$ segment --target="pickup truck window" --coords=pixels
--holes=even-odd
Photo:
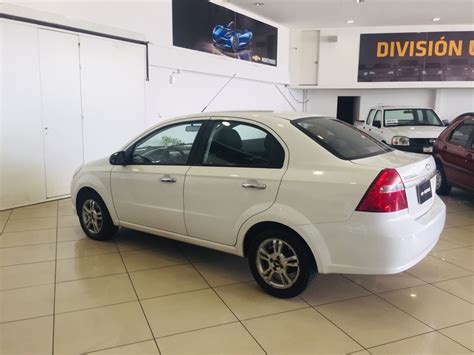
[[[369,112],[368,116],[367,117],[366,124],[369,125],[372,123],[372,120],[375,113],[375,110],[373,109],[372,108]]]
[[[381,126],[382,114],[380,110],[378,110],[374,118],[373,123],[373,124],[371,125],[376,126],[375,122],[380,122],[380,128]]]
[[[388,127],[395,126],[443,126],[442,122],[437,115],[432,109],[389,109],[384,111],[384,126]]]

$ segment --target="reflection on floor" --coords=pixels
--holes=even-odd
[[[346,353],[357,352],[361,354],[395,352],[460,354],[474,351],[474,202],[472,196],[454,189],[452,195],[444,199],[448,207],[447,226],[437,246],[429,256],[407,272],[389,276],[321,275],[301,297],[289,300],[276,299],[264,294],[253,281],[244,259],[127,230],[121,230],[115,241],[104,243],[86,239],[70,206],[70,200],[62,200],[0,213],[0,354],[20,353],[29,354],[53,353],[164,353]]]

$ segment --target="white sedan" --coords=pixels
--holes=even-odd
[[[91,239],[102,240],[112,238],[118,227],[129,228],[242,256],[248,257],[250,269],[259,285],[270,294],[284,298],[296,296],[304,290],[313,276],[319,273],[391,274],[406,270],[424,258],[437,242],[445,222],[445,205],[435,193],[435,162],[431,156],[396,151],[340,120],[299,113],[247,112],[202,113],[178,118],[157,125],[130,142],[109,158],[83,165],[75,174],[72,183],[72,199],[84,231]]]

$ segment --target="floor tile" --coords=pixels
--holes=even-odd
[[[11,215],[10,218],[11,221],[25,219],[52,217],[56,218],[57,214],[57,210],[56,206],[51,207],[53,208],[45,208],[23,209],[14,209]]]
[[[56,246],[55,242],[48,244],[44,244],[29,246],[25,246],[8,248],[0,249],[0,266],[16,265],[23,264],[41,262],[46,261],[55,260]]]
[[[382,298],[433,328],[438,329],[469,321],[474,319],[474,307],[473,305],[431,285],[423,285],[417,287],[381,294]]]
[[[458,266],[469,270],[474,272],[474,249],[463,247],[465,248],[460,248],[448,250],[441,251],[433,253],[433,257],[434,256],[444,261],[447,261]]]
[[[432,256],[428,256],[416,265],[406,272],[426,282],[430,283],[442,281],[459,277],[471,275],[469,271],[459,267],[447,262],[441,260]]]
[[[28,231],[4,233],[0,237],[0,248],[4,248],[11,247],[31,245],[50,243],[56,243],[56,229],[46,229],[44,230]]]
[[[166,337],[158,339],[158,344],[163,355],[170,354],[266,354],[262,349],[240,323],[233,323],[204,329]]]
[[[146,341],[118,347],[110,348],[109,349],[90,352],[87,354],[100,355],[160,355],[154,340]]]
[[[342,354],[360,350],[360,346],[330,322],[313,309],[309,308],[307,309],[299,310],[248,320],[243,322],[244,325],[262,346],[268,354],[314,354],[318,353],[325,354]]]
[[[83,231],[81,227],[67,227],[63,228],[58,228],[58,242],[69,241],[77,240],[86,239],[88,238],[86,234]]]
[[[184,332],[223,324],[233,322],[237,320],[227,307],[211,289],[203,290],[149,299],[142,301],[142,304],[155,337],[160,337]]]
[[[471,303],[474,303],[474,276],[467,276],[469,277],[464,277],[456,279],[445,281],[440,282],[433,285],[444,290]]]
[[[52,351],[53,323],[53,319],[52,315],[47,317],[44,317],[0,324],[0,354],[10,355],[17,354],[51,355]]]
[[[183,242],[181,250],[188,260],[189,260],[193,263],[200,263],[219,262],[228,257],[233,255],[215,250],[184,243]]]
[[[210,287],[199,274],[192,265],[181,265],[177,266],[135,272],[129,273],[134,286],[140,299],[166,295],[177,293],[191,291]]]
[[[61,216],[77,216],[77,214],[75,210],[74,210],[72,205],[69,201],[69,203],[65,205],[63,204],[58,205],[58,215]]]
[[[367,296],[369,297],[360,298],[317,307],[317,310],[321,312],[333,322],[365,347],[370,347],[416,335],[432,330],[422,323],[399,310],[388,303],[375,296]]]
[[[462,247],[463,245],[444,239],[440,238],[435,246],[432,250],[431,255],[433,252],[437,252],[439,251],[452,249]]]
[[[87,279],[73,281],[61,282],[56,285],[56,304],[55,313],[60,313],[85,309],[120,303],[136,300],[136,296],[127,274],[114,275]]]
[[[470,225],[461,227],[462,229],[472,232],[474,232],[474,224],[472,224]]]
[[[45,203],[39,203],[22,207],[16,209],[20,210],[31,209],[52,208],[57,208],[58,202],[57,200],[52,200],[54,201],[43,202]]]
[[[57,282],[82,279],[92,277],[103,276],[122,273],[125,273],[126,271],[121,258],[119,254],[106,254],[102,255],[99,255],[87,257],[68,259],[58,260],[57,265],[56,278]]]
[[[165,249],[137,250],[138,251],[123,252],[122,255],[124,262],[129,272],[170,266],[184,264],[188,262],[176,249],[170,248]]]
[[[447,328],[440,330],[440,332],[471,350],[474,351],[474,321],[466,323]]]
[[[467,354],[471,352],[443,335],[436,332],[429,333],[406,339],[369,349],[371,353],[375,355],[380,354],[456,354]]]
[[[14,220],[9,220],[7,224],[4,229],[4,233],[11,232],[27,231],[43,229],[47,229],[56,228],[56,224],[57,218],[55,217],[47,217],[45,218],[37,218]]]
[[[468,214],[458,213],[450,213],[448,212],[446,216],[446,224],[449,226],[453,226],[457,227],[466,226],[472,224],[473,216],[472,216]]]
[[[117,253],[118,251],[114,242],[112,241],[97,241],[90,239],[82,239],[75,241],[59,242],[57,245],[57,260],[61,259],[82,257],[89,256],[105,254],[113,253]]]
[[[474,232],[468,230],[464,228],[446,228],[441,235],[442,239],[447,241],[454,242],[463,246],[470,246],[474,245]]]
[[[54,283],[55,275],[55,262],[51,261],[38,263],[0,267],[0,290],[41,285],[49,283]]]
[[[252,318],[293,310],[308,307],[310,306],[299,297],[288,299],[282,299],[271,296],[266,293],[254,282],[249,282],[215,288],[216,291],[226,304],[240,320]]]
[[[336,274],[332,274],[328,275],[320,274],[313,280],[307,289],[302,295],[302,298],[313,306],[318,305],[345,300],[358,297],[370,295],[370,292],[367,291],[342,275]]]
[[[25,288],[2,291],[0,291],[0,323],[49,315],[53,315],[54,291],[54,285],[52,284]]]
[[[363,287],[369,290],[374,293],[378,293],[396,290],[420,285],[425,284],[425,282],[410,275],[404,272],[401,273],[388,275],[345,275],[349,278]]]
[[[163,249],[175,247],[178,245],[178,242],[173,240],[158,236],[140,232],[125,228],[120,228],[117,233],[114,239],[116,242],[119,250],[122,252],[145,249],[147,250],[154,249]]]
[[[138,301],[120,304],[56,315],[55,323],[54,354],[73,353],[79,353],[90,352],[94,350],[109,348],[152,339],[152,336]]]
[[[209,260],[208,262],[194,263],[195,266],[206,280],[208,281],[211,286],[215,287],[253,280],[253,277],[249,269],[247,259],[229,254],[221,260]]]
[[[77,215],[72,215],[74,216],[59,216],[58,219],[58,226],[59,228],[68,227],[80,226],[80,224],[79,219]]]

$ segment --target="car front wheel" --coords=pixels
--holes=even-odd
[[[117,230],[117,228],[113,223],[107,208],[105,204],[98,194],[91,191],[87,191],[78,196],[78,213],[82,229],[87,234],[89,238],[96,240],[108,240],[112,238]]]
[[[316,267],[311,252],[305,243],[298,236],[285,230],[269,230],[260,233],[254,237],[249,250],[249,265],[253,275],[258,284],[268,293],[279,298],[290,298],[298,295],[305,290],[308,284],[316,273]]]

